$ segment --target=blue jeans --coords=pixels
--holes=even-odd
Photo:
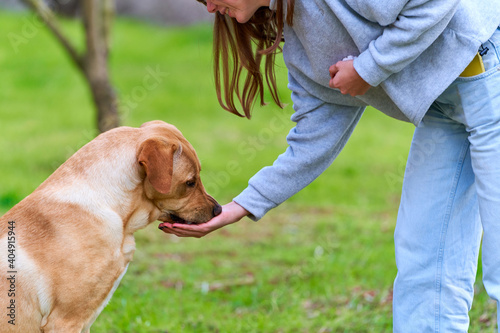
[[[467,332],[469,324],[468,312],[472,304],[480,243],[482,238],[483,283],[490,297],[499,303],[500,297],[500,27],[487,43],[482,45],[490,50],[484,57],[486,72],[474,77],[457,79],[434,103],[415,132],[406,169],[401,202],[395,234],[396,260],[398,271],[394,284],[393,312],[394,318],[394,332],[422,333],[427,332]]]

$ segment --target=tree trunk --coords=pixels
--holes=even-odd
[[[103,132],[113,128],[119,126],[120,122],[117,108],[118,104],[116,94],[110,82],[108,68],[109,38],[110,22],[112,19],[112,0],[83,0],[82,6],[84,27],[86,31],[86,42],[87,48],[85,56],[84,73],[88,81],[95,105],[98,111],[97,122],[97,126],[100,132]]]
[[[96,121],[98,130],[102,133],[120,125],[120,120],[117,107],[118,104],[116,94],[109,81],[107,70],[103,67],[98,67],[94,69],[87,69],[85,74],[88,82],[97,112],[97,117]]]

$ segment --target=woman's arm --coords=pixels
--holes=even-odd
[[[182,237],[201,237],[226,225],[239,221],[242,217],[247,216],[256,221],[261,218],[271,209],[277,206],[308,185],[322,173],[333,161],[343,148],[362,114],[364,108],[328,104],[313,97],[291,84],[290,87],[295,91],[292,95],[295,112],[292,117],[296,124],[287,137],[289,146],[285,152],[279,156],[272,166],[265,167],[249,180],[249,186],[230,203],[224,206],[221,214],[210,221],[199,225],[185,225],[181,224],[165,225],[163,231]]]
[[[249,180],[248,187],[233,200],[250,212],[249,217],[254,220],[260,219],[271,209],[277,206],[307,186],[321,174],[333,161],[344,147],[365,108],[360,107],[344,106],[326,103],[315,98],[303,91],[299,92],[295,91],[292,95],[295,112],[291,118],[297,125],[288,133],[287,140],[289,146],[285,152],[279,156],[272,166],[265,167]]]
[[[347,0],[348,5],[367,20],[380,24],[384,29],[382,34],[370,43],[368,47],[355,59],[353,64],[356,71],[370,86],[376,86],[393,74],[399,72],[411,63],[439,37],[451,20],[456,10],[460,0],[396,0],[384,1],[362,0]]]

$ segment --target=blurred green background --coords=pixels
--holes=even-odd
[[[343,152],[330,168],[311,185],[256,223],[247,219],[201,239],[181,239],[161,233],[154,223],[136,234],[137,248],[134,260],[111,301],[91,328],[95,332],[391,332],[392,283],[396,273],[393,244],[393,235],[405,162],[413,130],[412,125],[393,120],[372,109],[368,109]],[[120,97],[123,125],[138,126],[149,120],[160,119],[176,125],[196,149],[203,167],[202,178],[209,192],[223,205],[244,189],[249,178],[261,168],[272,163],[286,148],[286,135],[293,125],[288,119],[292,112],[283,61],[278,63],[281,97],[289,105],[283,110],[271,104],[265,107],[255,107],[251,122],[222,111],[216,99],[212,75],[211,28],[207,23],[188,27],[165,27],[122,18],[114,25],[111,64],[112,80]],[[95,136],[94,110],[86,84],[51,35],[43,28],[38,28],[25,43],[13,47],[7,36],[9,32],[21,33],[32,14],[4,12],[0,13],[1,48],[0,57],[0,214],[4,213],[32,191],[73,153]],[[475,302],[471,312],[471,332],[494,332],[496,304],[489,301],[481,282],[479,268]],[[82,39],[81,25],[65,20],[64,27],[74,39]],[[158,83],[153,88],[143,82],[152,78]]]

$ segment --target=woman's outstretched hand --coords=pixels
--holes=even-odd
[[[198,225],[192,224],[190,225],[186,224],[172,223],[164,222],[160,224],[161,229],[166,233],[173,234],[179,237],[191,237],[200,238],[208,234],[213,231],[238,221],[249,214],[249,212],[235,202],[230,202],[222,207],[222,213],[209,221]]]
[[[362,77],[358,74],[353,65],[353,60],[349,60],[345,61],[340,61],[333,65],[329,68],[330,78],[329,85],[331,88],[335,88],[339,89],[342,94],[347,94],[353,96],[364,95],[368,91],[371,86],[361,78]]]

